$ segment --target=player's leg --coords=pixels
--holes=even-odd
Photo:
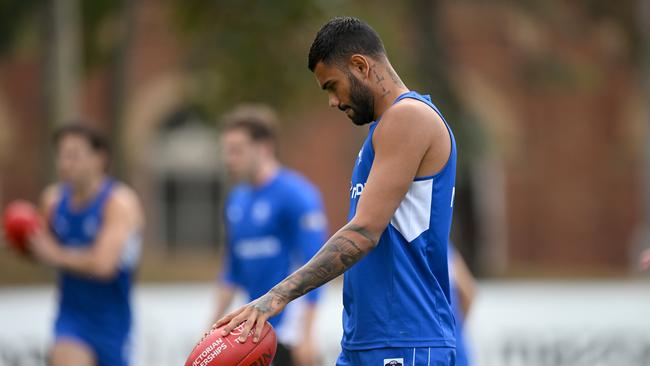
[[[97,366],[96,355],[91,343],[84,335],[83,327],[76,321],[74,317],[62,312],[57,318],[54,329],[54,344],[50,354],[50,366]]]
[[[131,358],[131,345],[129,333],[125,334],[119,332],[113,333],[96,333],[91,338],[91,344],[96,353],[98,366],[129,366]]]
[[[96,363],[94,353],[88,345],[78,340],[70,338],[60,338],[55,343],[51,351],[50,358],[50,366],[96,366]]]
[[[293,366],[293,359],[290,348],[282,343],[278,342],[277,344],[276,353],[272,365],[277,366]]]

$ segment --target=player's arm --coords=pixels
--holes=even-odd
[[[216,306],[215,315],[213,321],[216,321],[222,317],[234,299],[237,290],[236,281],[238,264],[237,264],[236,259],[232,254],[230,240],[226,240],[228,241],[224,250],[221,275],[217,281],[216,290],[217,291],[216,298]]]
[[[88,248],[78,249],[65,248],[59,245],[51,235],[44,231],[35,234],[32,240],[32,249],[41,260],[58,268],[107,280],[113,278],[117,272],[123,248],[129,235],[142,223],[140,207],[134,193],[125,187],[119,187],[113,192],[106,205],[102,225],[95,242]],[[46,213],[51,211],[51,202],[49,197],[44,197],[44,209]]]
[[[467,316],[476,296],[476,283],[474,278],[462,257],[457,250],[453,259],[452,269],[453,273],[452,276],[455,283],[458,294],[459,301],[464,315]]]
[[[320,286],[338,276],[351,267],[373,249],[377,244],[381,235],[409,188],[431,143],[448,136],[433,136],[431,127],[424,124],[432,122],[429,114],[423,116],[421,110],[409,104],[402,105],[398,104],[386,112],[374,134],[375,159],[355,215],[349,223],[335,233],[309,262],[273,288],[267,294],[221,319],[215,326],[226,324],[223,331],[224,335],[236,326],[245,321],[241,339],[245,340],[250,329],[255,325],[254,341],[259,338],[265,320],[281,311],[288,302]]]

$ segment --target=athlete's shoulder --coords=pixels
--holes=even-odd
[[[293,197],[319,197],[319,192],[315,185],[302,174],[294,170],[287,168],[282,168],[279,175],[284,191]]]
[[[226,202],[235,202],[240,201],[246,198],[250,194],[251,190],[250,186],[247,184],[240,183],[235,185],[230,188],[226,198]]]
[[[63,183],[53,183],[46,187],[43,191],[40,198],[40,206],[42,211],[46,217],[51,215],[52,211],[56,205],[61,199],[63,190]]]
[[[111,195],[110,199],[114,200],[118,200],[131,203],[135,203],[139,202],[138,196],[134,189],[125,183],[118,181],[114,181],[113,183]]]
[[[401,144],[408,140],[411,147],[420,143],[427,146],[433,141],[447,137],[447,128],[445,123],[441,117],[431,106],[420,100],[412,98],[404,98],[389,108],[385,113],[377,127],[373,137],[373,143],[381,142]]]
[[[126,215],[134,217],[140,222],[142,219],[142,207],[138,196],[134,189],[125,183],[118,181],[114,181],[112,186],[110,195],[107,200],[107,205],[106,209],[111,211],[117,215]]]
[[[289,168],[283,167],[278,174],[280,179],[287,185],[294,186],[308,186],[312,187],[313,185],[304,175],[297,171]]]
[[[399,128],[413,129],[421,132],[426,131],[438,124],[444,126],[444,122],[438,113],[428,104],[421,100],[410,98],[404,98],[392,106],[386,111],[384,116],[380,125],[384,125],[394,123],[398,123],[402,124]],[[433,121],[437,122],[434,124],[430,123]],[[389,123],[383,123],[387,121]]]

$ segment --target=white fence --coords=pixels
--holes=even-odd
[[[480,296],[467,323],[469,339],[474,352],[475,366],[650,366],[650,282],[619,282],[481,282]],[[187,354],[209,324],[214,298],[214,289],[208,284],[142,285],[135,290],[136,328],[134,334],[134,366],[173,366],[182,365]],[[50,341],[55,295],[52,287],[26,287],[22,288],[0,288],[0,366],[21,366],[44,365],[44,355]],[[325,298],[320,307],[317,328],[319,346],[323,352],[325,365],[333,365],[339,350],[341,301],[340,287],[334,284],[325,291]]]

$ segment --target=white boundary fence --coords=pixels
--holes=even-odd
[[[650,281],[572,282],[489,281],[481,283],[479,298],[467,322],[468,334],[474,352],[475,366],[650,366]],[[136,324],[134,335],[134,366],[181,366],[187,354],[209,323],[214,299],[214,290],[210,284],[183,284],[153,285],[138,285],[135,296]],[[43,357],[51,339],[50,335],[56,294],[52,287],[0,288],[0,366],[21,366],[44,365]],[[333,365],[338,354],[341,329],[341,298],[339,285],[329,286],[320,307],[317,326],[318,344],[324,355],[324,365]]]

